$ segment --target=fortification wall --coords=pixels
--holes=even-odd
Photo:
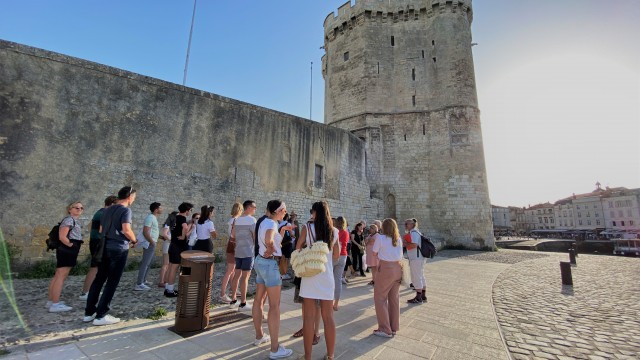
[[[220,249],[227,237],[226,223],[233,202],[251,199],[257,200],[259,217],[269,199],[281,198],[305,220],[312,202],[327,199],[334,215],[343,215],[352,220],[379,217],[381,201],[369,199],[369,187],[365,174],[365,149],[362,141],[346,131],[220,96],[82,60],[0,40],[0,184],[3,190],[0,195],[4,210],[0,215],[0,224],[7,240],[20,246],[23,260],[34,260],[46,256],[44,242],[49,228],[63,217],[66,204],[76,200],[82,201],[86,210],[82,218],[84,237],[88,239],[89,219],[101,207],[103,199],[125,185],[131,185],[139,191],[134,207],[134,230],[139,228],[151,202],[160,201],[168,213],[184,200],[198,205],[211,204],[218,210],[214,221],[221,236],[215,245]],[[322,167],[322,185],[314,182],[316,164]]]
[[[340,8],[337,16],[331,13],[325,22],[325,46],[326,54],[323,58],[323,73],[325,80],[325,123],[329,124],[354,116],[370,113],[394,113],[438,110],[450,106],[477,106],[477,100],[471,44],[472,40],[470,26],[472,12],[469,0],[449,2],[431,1],[394,1],[391,7],[387,1],[358,1],[353,7],[349,2]]]
[[[472,41],[470,24],[472,20],[471,0],[449,1],[427,0],[397,0],[393,1],[363,0],[352,5],[348,2],[339,8],[337,14],[330,14],[325,21],[325,55],[323,59],[323,73],[325,80],[325,123],[351,131],[366,142],[367,156],[366,170],[373,197],[383,200],[385,216],[401,220],[415,217],[429,236],[453,245],[481,248],[494,243],[471,46]]]

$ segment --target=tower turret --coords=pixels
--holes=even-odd
[[[323,76],[325,80],[325,123],[352,131],[367,143],[367,177],[372,185],[371,196],[383,200],[382,216],[401,219],[416,217],[430,236],[475,248],[494,244],[476,90],[472,51],[471,23],[473,16],[471,0],[359,0],[352,6],[350,1],[341,6],[336,14],[329,14],[324,23],[325,43],[323,61]]]

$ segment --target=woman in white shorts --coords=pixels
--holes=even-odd
[[[310,360],[312,355],[312,347],[315,339],[314,324],[317,310],[315,302],[320,301],[320,309],[323,322],[327,353],[325,359],[332,360],[334,356],[336,337],[336,328],[333,313],[335,283],[333,269],[333,262],[338,260],[340,256],[340,248],[338,240],[338,230],[333,226],[328,204],[323,201],[312,204],[311,212],[311,222],[301,229],[300,240],[295,248],[299,249],[314,242],[325,242],[331,251],[327,255],[327,260],[325,271],[314,276],[302,278],[301,283],[300,295],[303,299],[303,332],[305,359]]]

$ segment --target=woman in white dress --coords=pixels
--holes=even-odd
[[[324,241],[331,250],[327,256],[327,262],[325,266],[325,271],[312,277],[302,277],[300,295],[303,299],[303,331],[305,359],[311,359],[314,336],[314,320],[316,316],[316,302],[320,301],[320,310],[323,321],[327,354],[325,359],[332,360],[334,355],[336,336],[336,330],[333,312],[334,291],[335,287],[333,272],[333,262],[338,260],[340,253],[338,238],[338,230],[333,226],[328,204],[324,201],[313,203],[311,210],[311,222],[301,229],[300,238],[296,245],[297,250],[314,242]]]

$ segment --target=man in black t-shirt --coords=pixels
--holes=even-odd
[[[93,321],[93,325],[108,325],[118,323],[120,319],[107,314],[127,261],[129,248],[137,242],[135,235],[131,227],[132,219],[132,212],[130,208],[136,197],[136,191],[129,186],[120,189],[116,203],[105,210],[101,218],[101,234],[105,238],[103,254],[95,279],[90,287],[83,322]]]
[[[181,253],[187,249],[187,239],[189,235],[189,227],[187,219],[193,209],[194,205],[185,201],[177,207],[179,212],[176,216],[176,222],[175,227],[171,229],[171,241],[169,249],[169,262],[170,262],[166,281],[164,295],[167,297],[177,297],[178,293],[174,288],[175,277],[181,262]]]

